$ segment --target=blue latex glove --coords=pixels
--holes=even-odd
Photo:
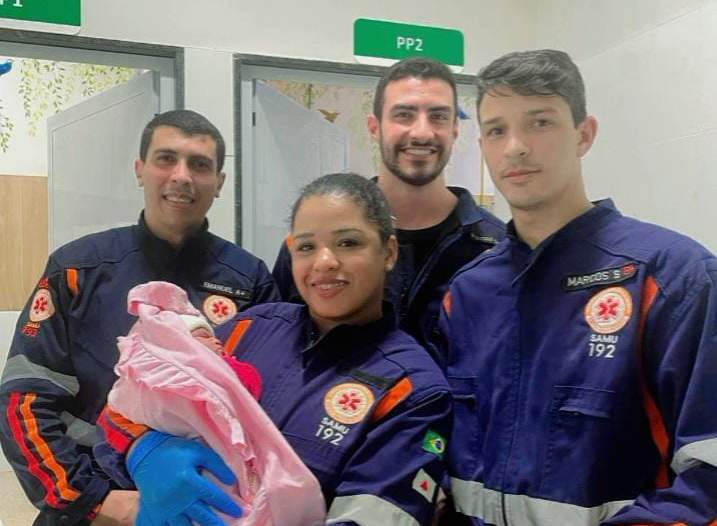
[[[126,461],[128,471],[140,493],[140,507],[135,526],[190,526],[193,521],[202,526],[227,526],[212,510],[211,506],[231,516],[240,517],[243,510],[222,490],[200,474],[200,469],[207,469],[223,483],[232,484],[236,482],[236,477],[216,453],[201,443],[150,430],[131,449]]]

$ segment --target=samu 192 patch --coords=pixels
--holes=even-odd
[[[422,448],[426,451],[435,455],[442,458],[446,448],[446,442],[444,438],[438,433],[434,431],[429,429],[423,439]]]
[[[612,287],[600,291],[593,295],[585,306],[584,312],[586,321],[590,327],[595,333],[602,334],[611,334],[620,330],[627,324],[631,317],[633,309],[632,299],[628,290],[623,287]]]
[[[365,418],[374,402],[374,397],[372,392],[369,388],[362,384],[349,382],[340,384],[333,387],[328,391],[324,397],[324,407],[330,418],[343,424],[354,424],[360,422]]]

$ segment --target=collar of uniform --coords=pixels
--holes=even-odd
[[[588,236],[603,226],[617,217],[621,216],[611,199],[606,199],[593,202],[594,206],[565,225],[559,230],[536,247],[536,251],[541,251],[543,247],[550,244],[554,246],[570,241],[578,237],[582,238]]]
[[[600,228],[605,222],[621,215],[615,206],[611,198],[593,202],[594,206],[562,227],[562,228],[544,240],[536,247],[535,252],[540,251],[541,248],[550,244],[559,242],[566,239],[570,239],[577,234],[587,235]],[[506,236],[515,243],[524,243],[519,237],[515,228],[514,221],[508,222]]]
[[[465,188],[451,186],[447,186],[448,190],[452,192],[458,199],[455,209],[456,215],[458,220],[462,226],[466,226],[471,225],[479,221],[484,219],[484,214],[476,203],[472,195]],[[378,176],[374,176],[371,181],[377,184],[378,180]]]
[[[303,360],[306,361],[310,356],[320,352],[324,349],[330,349],[329,353],[339,359],[345,355],[342,351],[347,345],[352,352],[356,350],[358,344],[369,342],[382,337],[396,327],[396,317],[392,306],[388,301],[383,301],[382,306],[383,310],[381,318],[362,325],[339,324],[321,336],[310,316],[308,307],[303,305],[302,315],[306,321],[306,345],[302,351]]]
[[[462,226],[468,226],[485,219],[485,214],[477,204],[469,191],[460,187],[446,186],[458,199],[455,210],[458,220]]]
[[[533,250],[523,241],[519,238],[512,220],[507,224],[507,235],[513,247],[512,255],[514,263],[524,266],[524,270],[512,281],[517,281],[532,265],[540,256],[543,251],[550,245],[554,248],[572,240],[577,237],[582,238],[586,237],[617,217],[622,216],[610,198],[593,202],[594,206],[565,225],[559,230],[544,240]]]
[[[140,249],[152,266],[157,269],[165,270],[180,265],[189,266],[202,260],[209,243],[208,224],[206,218],[198,231],[186,241],[184,245],[178,250],[165,240],[158,237],[151,232],[147,225],[142,211],[138,223],[139,241]]]

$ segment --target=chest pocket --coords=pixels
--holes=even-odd
[[[546,448],[541,490],[545,491],[553,498],[567,498],[561,493],[568,491],[573,495],[584,487],[586,497],[588,488],[594,487],[610,477],[609,470],[614,464],[615,451],[619,450],[620,430],[616,428],[612,414],[615,402],[615,395],[613,391],[574,386],[553,386],[550,414],[549,436]],[[565,485],[565,481],[573,481],[572,485]]]

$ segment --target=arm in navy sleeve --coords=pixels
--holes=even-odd
[[[712,525],[717,518],[717,401],[714,388],[717,375],[717,260],[710,259],[694,264],[701,269],[691,273],[692,278],[684,281],[677,294],[665,294],[660,283],[647,318],[643,348],[645,377],[664,425],[666,480],[658,489],[640,495],[634,502],[603,523],[607,525],[640,524],[644,525],[687,524],[691,526]],[[660,437],[658,425],[652,434]]]
[[[95,470],[89,454],[80,451],[78,443],[67,432],[67,428],[60,416],[70,408],[81,387],[73,366],[67,320],[72,303],[77,300],[68,286],[64,270],[51,256],[41,280],[28,303],[20,315],[0,385],[0,439],[4,451],[29,499],[41,512],[41,516],[54,523],[82,524],[94,516],[94,510],[103,500],[110,489],[109,482]]]
[[[106,404],[97,420],[98,441],[93,447],[93,453],[97,462],[107,476],[123,489],[135,489],[135,484],[128,472],[125,464],[126,456],[133,443],[151,429],[146,426],[134,423]]]
[[[376,526],[390,524],[394,526],[416,526],[430,524],[434,512],[439,484],[446,473],[442,454],[451,424],[451,401],[448,391],[438,388],[409,397],[376,423],[359,449],[352,455],[343,472],[328,514],[327,524],[346,526]],[[439,437],[443,442],[439,448],[441,452],[432,451],[426,445],[426,437]]]

